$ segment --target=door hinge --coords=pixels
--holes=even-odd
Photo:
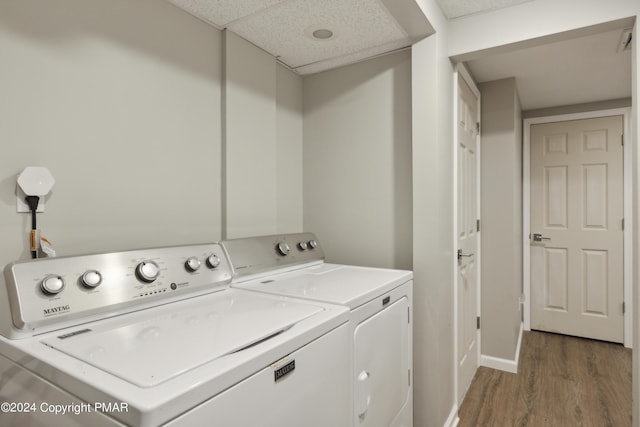
[[[477,329],[480,329],[480,316],[477,316]]]
[[[622,218],[621,221],[621,229],[624,230],[624,224],[625,226],[624,222],[624,218]]]
[[[408,385],[410,388],[411,384],[411,371],[409,368],[408,373]]]
[[[625,314],[626,312],[626,306],[625,302],[622,302],[622,313]]]
[[[476,122],[476,128],[478,135],[480,132],[480,123],[478,122]]]
[[[622,133],[621,138],[621,145],[624,146],[624,136]]]
[[[476,231],[479,232],[480,230],[480,219],[477,219],[476,224]]]

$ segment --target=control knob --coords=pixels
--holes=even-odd
[[[155,262],[151,261],[143,261],[137,265],[136,270],[136,276],[142,281],[147,283],[151,283],[156,280],[159,276],[160,272],[159,266]]]
[[[41,283],[41,290],[46,294],[50,295],[54,295],[62,291],[64,287],[64,279],[60,276],[54,275],[50,275],[45,277]]]
[[[308,241],[308,247],[313,250],[314,249],[318,246],[317,241],[313,239]]]
[[[102,281],[102,277],[100,273],[96,270],[88,270],[81,276],[80,281],[83,286],[87,288],[95,288],[100,285]]]
[[[185,267],[187,271],[191,272],[195,272],[196,271],[200,268],[201,264],[199,260],[195,257],[189,257],[185,263]]]
[[[302,251],[304,251],[308,249],[308,245],[307,242],[303,241],[302,241],[298,243],[298,248]]]
[[[290,253],[290,248],[288,244],[285,242],[280,242],[276,245],[276,249],[277,253],[283,256],[285,256]]]
[[[214,269],[218,267],[220,265],[221,261],[219,257],[215,254],[211,254],[206,260],[206,263],[209,268]]]

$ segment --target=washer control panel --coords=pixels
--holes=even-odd
[[[259,273],[273,269],[280,268],[292,265],[324,260],[324,253],[314,233],[295,233],[291,234],[264,236],[227,240],[221,242],[229,258],[236,276],[242,276]]]
[[[13,323],[18,330],[30,330],[36,333],[102,317],[140,309],[222,289],[232,280],[232,269],[221,246],[217,244],[160,248],[114,253],[43,259],[12,263],[5,268],[5,279]]]

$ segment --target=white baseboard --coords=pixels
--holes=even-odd
[[[458,407],[457,405],[453,405],[452,409],[444,425],[444,427],[455,427],[457,426],[459,422],[458,411]]]
[[[515,359],[513,360],[484,355],[480,355],[480,366],[489,367],[489,368],[501,370],[507,372],[513,373],[517,373],[519,356],[520,351],[523,332],[523,325],[521,322],[515,355]]]
[[[524,325],[525,324],[521,323],[519,333],[516,350],[515,356],[516,368],[516,374],[517,372],[517,368],[518,364],[521,345],[524,329]]]
[[[490,356],[482,355],[480,357],[480,366],[482,366],[507,372],[513,373],[517,373],[517,363],[513,360],[512,360]]]

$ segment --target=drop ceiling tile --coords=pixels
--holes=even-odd
[[[342,57],[379,46],[391,44],[410,45],[407,33],[395,20],[379,0],[290,0],[230,23],[227,28],[277,57],[283,62],[294,69],[331,58]],[[327,40],[315,40],[309,34],[320,27],[333,31],[333,37]]]
[[[287,0],[167,0],[180,8],[207,22],[212,24],[220,29],[223,28],[230,22],[280,3]]]

